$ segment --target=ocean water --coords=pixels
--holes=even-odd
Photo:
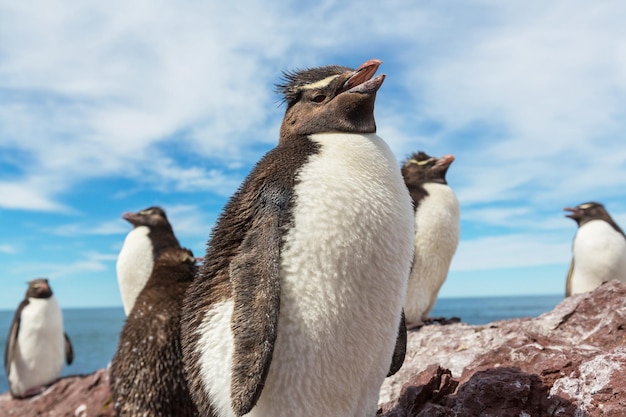
[[[474,325],[479,325],[488,323],[499,320],[528,317],[535,317],[551,310],[559,304],[565,298],[561,295],[544,295],[540,296],[483,297],[467,298],[443,298],[438,300],[430,315],[430,316],[435,317],[441,316],[446,318],[459,317],[463,322]]]
[[[125,318],[123,308],[67,309],[63,310],[65,328],[72,342],[75,354],[74,363],[63,368],[63,376],[90,373],[100,368],[105,368],[112,358],[117,347],[119,334],[123,326]],[[563,300],[563,296],[492,297],[486,298],[440,298],[430,315],[434,317],[458,317],[464,322],[477,325],[489,323],[498,320],[525,317],[535,317],[552,309]],[[6,340],[14,311],[0,311],[0,346],[6,346]],[[2,374],[0,378],[0,394],[9,390],[3,363]]]

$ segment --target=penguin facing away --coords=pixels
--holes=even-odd
[[[8,337],[5,351],[4,364],[10,388],[10,392],[13,397],[22,398],[38,394],[44,390],[46,386],[54,382],[60,377],[64,362],[70,365],[73,361],[73,349],[69,338],[64,331],[62,313],[56,298],[53,294],[47,279],[41,278],[29,281],[25,298],[19,305],[15,313]]]
[[[196,270],[196,260],[190,250],[178,247],[164,248],[159,254],[150,277],[137,298],[135,305],[128,317],[120,335],[119,343],[110,368],[110,384],[113,401],[117,414],[121,417],[141,417],[145,416],[158,417],[190,417],[198,415],[194,404],[190,396],[183,370],[182,357],[180,342],[180,319],[181,305],[186,290],[193,278]]]
[[[572,250],[573,254],[566,281],[566,296],[591,291],[604,282],[615,279],[626,283],[626,238],[622,230],[611,217],[603,205],[596,202],[587,202],[572,208],[568,207],[563,209],[571,213],[565,216],[571,218],[578,224],[578,229],[574,237]]]
[[[135,300],[150,276],[156,257],[161,250],[170,247],[180,247],[179,243],[163,209],[159,207],[150,207],[136,213],[126,212],[121,217],[132,224],[133,228],[126,237],[122,248],[118,256],[116,271],[125,313],[127,317],[133,307]]]
[[[413,327],[424,322],[434,306],[440,289],[446,279],[451,261],[458,245],[460,234],[460,208],[458,199],[446,180],[447,170],[455,159],[453,155],[446,155],[440,158],[432,157],[421,151],[410,156],[403,164],[401,172],[414,203],[416,231],[414,239],[415,245],[415,256],[407,287],[407,293],[404,310],[408,327]]]
[[[190,389],[201,415],[230,416],[301,416],[373,417],[376,413],[378,393],[385,376],[398,370],[405,356],[406,331],[401,313],[413,251],[413,210],[395,158],[386,143],[375,134],[374,99],[385,75],[373,76],[381,62],[371,59],[355,70],[338,66],[319,67],[285,74],[285,83],[278,86],[287,104],[278,145],[259,161],[221,213],[211,236],[204,261],[188,291],[183,305],[182,332],[183,356]]]

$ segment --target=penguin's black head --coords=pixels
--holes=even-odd
[[[613,222],[610,216],[602,204],[595,202],[587,202],[572,208],[568,207],[564,208],[565,211],[569,211],[571,213],[564,215],[576,221],[579,226],[580,226],[592,220],[604,220],[610,223]]]
[[[377,130],[374,118],[374,105],[376,93],[384,81],[385,75],[373,76],[382,62],[373,58],[364,63],[356,70],[340,66],[329,66],[284,73],[284,83],[277,85],[277,91],[283,94],[287,107],[281,130],[281,142],[290,137],[330,132],[361,133],[373,133]]]
[[[424,151],[420,151],[411,155],[402,165],[401,171],[406,184],[415,185],[430,182],[447,184],[446,178],[446,174],[449,167],[455,159],[453,155],[446,155],[439,158],[429,156]]]
[[[595,202],[588,202],[579,205],[573,208],[566,207],[564,210],[571,212],[565,216],[576,221],[579,227],[583,226],[584,224],[593,220],[603,220],[612,226],[615,230],[626,238],[626,236],[623,231],[619,226],[612,218],[602,204]]]
[[[136,213],[126,212],[121,217],[131,223],[133,227],[144,226],[153,227],[161,225],[170,225],[164,210],[161,207],[153,206],[140,211]]]
[[[602,204],[591,201],[590,202],[581,204],[575,207],[565,207],[563,210],[571,212],[564,216],[575,220],[578,225],[581,226],[591,220],[604,220],[608,221],[611,217]]]
[[[39,298],[43,299],[51,297],[53,294],[51,289],[49,285],[48,279],[42,278],[38,278],[32,280],[28,282],[28,288],[26,292],[26,298]]]

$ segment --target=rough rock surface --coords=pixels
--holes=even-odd
[[[393,377],[387,379],[381,390],[379,415],[386,417],[527,417],[559,416],[566,417],[626,417],[626,284],[611,281],[592,292],[567,298],[552,311],[535,318],[500,321],[480,326],[473,326],[462,323],[425,326],[409,334],[407,357],[401,370]],[[115,415],[110,399],[108,371],[99,370],[92,374],[63,378],[36,397],[16,401],[7,393],[0,395],[0,416],[110,417]]]
[[[593,292],[567,298],[552,311],[535,318],[500,321],[480,326],[472,326],[463,323],[425,326],[409,334],[406,360],[402,368],[394,377],[387,379],[381,390],[379,414],[389,417],[440,416],[477,416],[510,417],[561,416],[566,417],[626,416],[626,284],[612,281],[601,286]]]
[[[26,399],[13,399],[8,392],[0,395],[0,416],[5,417],[45,417],[112,417],[116,415],[112,406],[109,388],[109,378],[108,371],[103,368],[91,374],[82,376],[69,376],[61,379],[46,389],[42,394]]]

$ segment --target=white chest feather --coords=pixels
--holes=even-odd
[[[311,138],[322,145],[321,153],[312,157],[299,173],[293,215],[294,225],[287,232],[281,256],[281,299],[277,341],[265,386],[257,404],[247,416],[302,416],[373,417],[376,412],[379,389],[389,369],[393,353],[413,250],[413,212],[409,195],[393,155],[382,139],[375,135],[323,134]],[[231,348],[220,347],[203,360],[206,374],[229,375]],[[230,416],[228,382],[220,380],[210,383],[222,410],[220,416]],[[212,331],[203,333],[204,347],[226,330],[225,323],[221,328],[211,323]],[[230,315],[229,303],[215,307],[207,316]]]
[[[452,189],[448,185],[433,183],[428,183],[423,186],[429,194],[421,201],[415,216],[416,229],[415,240],[415,257],[408,284],[405,311],[407,321],[412,323],[419,322],[426,317],[434,305],[439,291],[447,276],[450,264],[457,247],[460,235],[460,210],[458,201]]]
[[[593,290],[603,282],[614,279],[626,282],[626,239],[606,222],[599,220],[595,220],[587,223],[578,229],[573,246],[574,268],[571,284],[572,294],[584,292]]]
[[[149,236],[149,228],[145,226],[140,226],[134,228],[127,236],[118,257],[116,268],[118,280],[124,308],[126,315],[131,312],[137,297],[152,273],[154,263],[153,252],[153,246]]]
[[[29,304],[21,311],[21,319],[17,342],[15,359],[10,365],[9,380],[12,392],[17,395],[23,395],[27,390],[45,385],[54,381],[60,376],[65,359],[63,322],[61,311],[55,296],[45,299],[29,298]]]

